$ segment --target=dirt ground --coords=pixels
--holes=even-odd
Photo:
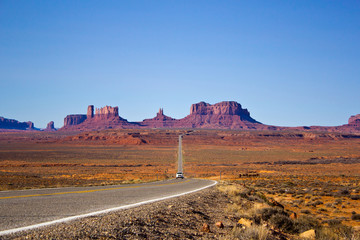
[[[222,180],[239,182],[259,191],[265,195],[275,199],[288,209],[297,213],[314,216],[325,224],[339,221],[347,225],[356,227],[360,226],[360,195],[360,135],[335,133],[293,131],[289,132],[210,130],[174,130],[156,129],[134,130],[112,130],[89,132],[61,132],[57,133],[35,132],[8,132],[0,133],[0,190],[71,186],[85,186],[134,183],[160,180],[174,177],[176,172],[177,148],[178,135],[184,134],[183,143],[184,173],[186,177],[195,177],[219,180],[221,175]],[[191,228],[194,234],[199,229],[196,220]],[[179,234],[184,226],[178,222]],[[199,218],[200,214],[186,212]],[[213,201],[221,201],[216,197],[212,197]],[[213,222],[218,220],[212,217]]]

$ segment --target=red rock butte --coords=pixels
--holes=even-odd
[[[247,130],[266,130],[279,131],[286,130],[309,131],[343,132],[352,133],[360,133],[360,114],[356,115],[350,117],[348,123],[340,126],[327,127],[319,126],[287,127],[283,127],[267,125],[261,123],[252,118],[248,110],[243,108],[240,104],[234,101],[224,101],[213,105],[205,102],[201,102],[191,105],[190,110],[190,114],[183,118],[177,119],[165,115],[164,111],[161,107],[155,117],[138,122],[130,122],[119,116],[119,108],[115,107],[107,106],[95,109],[93,105],[88,106],[86,114],[75,114],[67,115],[64,119],[64,126],[58,130],[65,131],[87,131],[111,129],[116,129],[120,128],[125,129],[148,128],[175,128],[179,129],[183,128],[206,129],[224,129]],[[11,119],[0,117],[0,131],[15,130],[37,130],[32,122],[21,122]],[[54,123],[50,122],[44,131],[55,131]]]
[[[94,106],[92,105],[88,106],[87,114],[78,114],[66,116],[64,120],[64,127],[60,130],[95,130],[117,128],[195,128],[218,129],[263,129],[267,127],[251,117],[249,112],[247,109],[243,109],[239,103],[232,101],[227,102],[221,102],[213,105],[203,102],[191,105],[190,114],[184,118],[180,119],[175,119],[165,115],[163,109],[161,108],[154,118],[146,119],[141,122],[129,122],[119,116],[118,107],[107,106],[96,110],[94,115]]]

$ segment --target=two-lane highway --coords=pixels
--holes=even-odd
[[[106,213],[112,211],[123,209],[170,198],[201,190],[208,187],[215,185],[215,181],[195,179],[179,179],[142,184],[107,186],[42,189],[30,190],[0,192],[0,235],[3,235],[15,232],[67,221],[89,216]]]

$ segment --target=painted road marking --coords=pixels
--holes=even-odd
[[[33,229],[37,228],[51,225],[59,223],[62,223],[82,218],[87,217],[103,214],[105,214],[111,212],[130,208],[135,207],[142,205],[164,200],[196,192],[216,185],[218,181],[211,180],[213,183],[207,186],[201,188],[186,192],[169,196],[150,200],[145,201],[137,203],[126,205],[108,209],[103,210],[90,213],[83,214],[60,219],[42,223],[18,228],[1,231],[0,232],[0,236],[5,235],[11,234],[19,232]]]
[[[164,184],[152,185],[148,185],[140,186],[142,185],[136,186],[127,186],[115,188],[96,189],[89,190],[75,191],[64,192],[50,193],[39,194],[25,195],[16,196],[0,197],[0,201],[2,199],[22,198],[45,196],[61,195],[68,194],[72,194],[89,193],[102,191],[115,190],[130,188],[150,187],[153,186],[163,186],[175,184],[185,183],[190,181],[191,180],[187,180],[183,182],[168,183]]]

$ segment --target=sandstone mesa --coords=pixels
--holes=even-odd
[[[67,115],[64,119],[64,124],[60,131],[87,131],[111,129],[125,129],[148,128],[172,128],[219,129],[250,130],[269,130],[276,131],[289,130],[312,131],[342,132],[355,133],[360,133],[360,114],[356,115],[350,117],[348,123],[340,126],[328,127],[319,126],[287,127],[272,126],[264,124],[252,118],[248,110],[243,108],[240,104],[234,101],[225,101],[215,104],[210,104],[205,102],[201,102],[191,105],[190,110],[190,114],[183,118],[177,119],[165,115],[164,111],[161,107],[155,117],[138,122],[130,122],[119,116],[119,107],[106,106],[101,108],[94,108],[94,105],[89,105],[86,114],[75,114]],[[37,130],[32,122],[21,122],[11,119],[0,117],[0,130]],[[43,131],[56,131],[52,120]]]

